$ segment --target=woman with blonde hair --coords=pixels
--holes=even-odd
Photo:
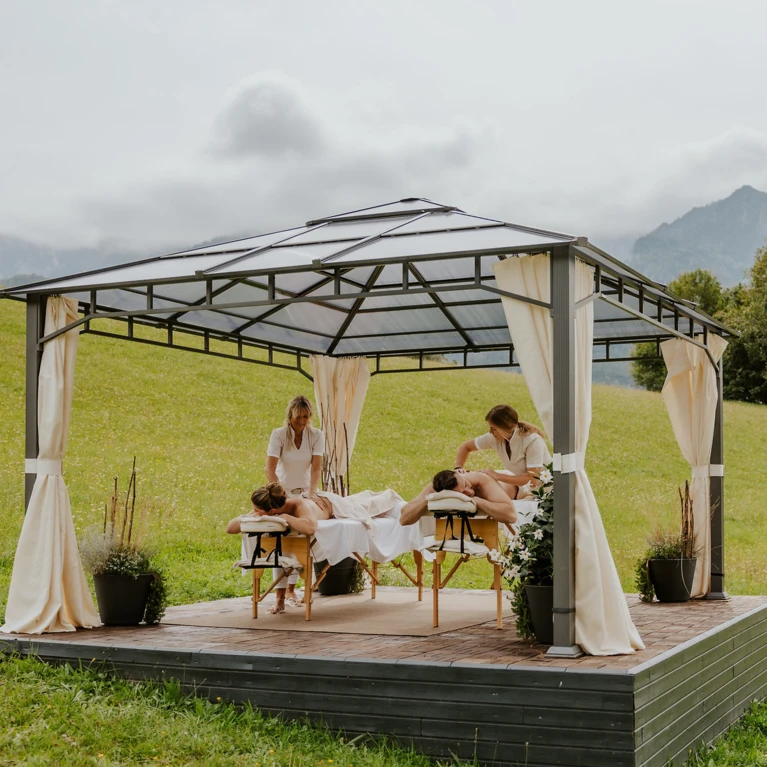
[[[456,457],[456,471],[462,471],[469,454],[474,451],[491,449],[495,451],[504,466],[504,471],[484,470],[486,474],[498,481],[512,500],[528,497],[541,471],[552,459],[545,442],[543,433],[534,425],[519,420],[517,411],[509,405],[499,404],[490,409],[485,418],[489,431],[473,440],[468,440],[460,445]]]
[[[307,397],[300,395],[293,398],[287,405],[284,425],[272,432],[268,445],[265,472],[268,481],[279,485],[286,490],[286,497],[293,499],[307,497],[318,503],[317,493],[322,471],[322,459],[325,447],[325,439],[322,431],[312,426],[313,406]],[[288,585],[287,601],[289,605],[296,606],[295,588],[299,577],[296,571],[286,578]],[[285,590],[276,590],[278,606],[282,592],[282,602],[285,602]],[[277,578],[282,574],[282,568],[274,568],[272,577]]]

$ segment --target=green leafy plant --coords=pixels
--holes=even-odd
[[[695,540],[693,508],[693,503],[689,493],[689,481],[685,481],[684,492],[679,488],[681,519],[681,529],[677,532],[657,528],[648,539],[649,548],[635,563],[635,586],[642,602],[652,602],[655,596],[655,592],[649,574],[649,560],[654,559],[665,560],[688,559],[696,558],[698,552]]]
[[[539,505],[532,519],[520,527],[518,536],[511,539],[502,553],[491,551],[491,557],[503,567],[503,576],[510,588],[512,608],[515,614],[517,635],[524,639],[534,636],[530,612],[525,589],[525,585],[553,585],[553,468],[550,463],[540,474],[540,483],[531,493]]]
[[[167,586],[163,571],[153,562],[157,550],[146,542],[151,506],[142,502],[136,515],[136,461],[135,456],[127,490],[123,497],[118,488],[118,478],[114,477],[114,487],[110,501],[105,507],[102,527],[89,530],[81,540],[79,546],[83,567],[94,575],[119,575],[133,577],[149,574],[153,575],[143,621],[149,624],[158,623],[164,614],[167,606]]]

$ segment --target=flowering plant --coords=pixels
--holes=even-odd
[[[531,491],[534,498],[538,503],[538,507],[530,520],[520,526],[518,535],[510,539],[503,552],[491,552],[491,558],[502,566],[502,573],[511,591],[511,605],[516,617],[517,634],[522,638],[533,637],[533,629],[525,589],[525,585],[553,585],[553,466],[549,463],[539,475],[540,482],[536,488]]]

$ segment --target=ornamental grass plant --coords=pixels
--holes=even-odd
[[[113,492],[109,501],[105,506],[102,527],[89,529],[81,539],[79,546],[84,568],[93,575],[112,575],[134,577],[142,575],[153,575],[144,620],[147,624],[157,624],[164,614],[167,604],[167,589],[163,571],[155,562],[157,550],[148,543],[149,523],[153,508],[148,502],[141,502],[136,514],[136,489],[137,483],[136,460],[134,456],[127,492],[120,494],[118,476],[114,477]]]

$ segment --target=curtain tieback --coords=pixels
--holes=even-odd
[[[55,459],[25,459],[25,474],[49,475],[62,476],[62,461]]]
[[[693,466],[692,469],[692,478],[724,477],[724,464],[705,464],[707,465]]]
[[[555,472],[559,472],[565,474],[584,470],[585,466],[585,452],[578,452],[569,454],[554,453],[553,457],[553,468]]]

